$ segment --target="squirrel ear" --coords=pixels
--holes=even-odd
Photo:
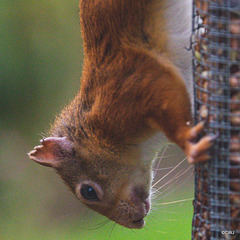
[[[55,168],[58,167],[62,160],[61,156],[63,152],[71,152],[73,148],[72,143],[68,141],[66,137],[50,137],[43,139],[40,141],[41,145],[34,148],[34,150],[29,153],[28,154],[30,158],[31,159],[40,164],[46,166]]]

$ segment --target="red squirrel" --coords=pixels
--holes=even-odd
[[[82,36],[84,44],[84,61],[80,91],[72,102],[61,113],[56,119],[47,138],[41,140],[41,145],[36,147],[29,154],[30,158],[40,164],[54,168],[68,186],[85,205],[119,224],[128,228],[142,228],[145,223],[144,217],[149,213],[151,201],[152,166],[155,154],[159,148],[159,133],[163,132],[169,139],[179,145],[187,156],[190,163],[205,161],[209,159],[208,151],[214,140],[211,136],[198,137],[204,127],[204,122],[192,127],[191,101],[188,91],[191,92],[191,57],[189,52],[184,48],[189,44],[191,32],[191,0],[165,0],[80,0],[80,19]]]

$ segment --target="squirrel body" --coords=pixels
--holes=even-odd
[[[208,160],[207,150],[212,146],[212,138],[207,136],[197,141],[198,136],[203,128],[203,123],[191,127],[191,102],[190,98],[191,90],[191,54],[184,48],[190,45],[191,25],[191,1],[165,0],[90,0],[86,1],[80,0],[80,17],[85,57],[79,94],[75,98],[62,112],[53,125],[49,137],[41,141],[41,145],[36,147],[29,155],[31,159],[43,165],[55,168],[57,172],[76,195],[84,204],[123,226],[130,228],[142,228],[144,224],[144,217],[148,214],[150,207],[152,172],[152,163],[160,144],[159,137],[160,132],[164,132],[167,137],[182,148],[191,163]]]

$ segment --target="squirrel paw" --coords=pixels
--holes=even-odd
[[[185,149],[185,154],[187,155],[189,163],[195,163],[202,162],[206,161],[210,159],[209,150],[212,146],[217,136],[206,136],[202,137],[198,142],[199,134],[202,133],[205,124],[204,122],[200,122],[195,126],[190,129],[187,134]]]

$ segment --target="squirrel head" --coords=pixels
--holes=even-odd
[[[88,144],[74,140],[72,141],[65,137],[49,137],[40,141],[42,144],[29,153],[30,158],[36,162],[42,165],[54,168],[61,177],[81,202],[90,208],[105,216],[119,224],[128,228],[142,228],[145,223],[144,218],[148,213],[150,209],[150,192],[152,177],[152,173],[151,166],[145,164],[140,161],[139,150],[136,146],[123,149],[114,148],[103,143]]]

